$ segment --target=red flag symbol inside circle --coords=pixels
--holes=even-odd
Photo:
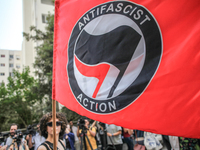
[[[123,108],[134,101],[144,90],[153,76],[158,66],[160,59],[162,49],[161,40],[161,36],[157,24],[152,16],[147,10],[140,6],[140,10],[135,4],[128,2],[110,2],[102,6],[98,6],[84,14],[77,23],[74,28],[69,43],[69,50],[68,48],[69,58],[68,67],[69,81],[72,91],[79,102],[86,108],[88,108],[92,111],[99,112],[98,107],[102,107],[100,112],[109,112],[116,111],[119,109]],[[149,52],[150,50],[157,56],[153,56]],[[119,4],[121,4],[121,11],[119,11]],[[144,15],[140,14],[139,13],[141,9]],[[156,28],[153,30],[147,28],[149,27]],[[149,65],[153,69],[149,70]],[[156,38],[158,42],[154,43]],[[99,106],[94,108],[93,105]],[[123,105],[119,104],[121,101]]]
[[[128,17],[116,14],[108,14],[99,17],[93,20],[85,26],[85,27],[77,40],[77,43],[75,49],[75,62],[74,66],[75,70],[75,76],[78,82],[79,86],[84,93],[90,97],[98,99],[105,99],[115,97],[121,93],[136,79],[140,72],[143,66],[145,58],[145,54],[144,39],[141,35],[141,32],[135,23],[130,19]],[[113,93],[109,98],[109,94],[113,86],[116,86]],[[138,32],[134,30],[134,26],[138,31]],[[81,59],[82,60],[77,59],[76,55]],[[98,52],[98,55],[93,54]]]

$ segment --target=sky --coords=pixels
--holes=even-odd
[[[1,19],[0,26],[0,49],[13,50],[21,50],[22,42],[23,38],[22,35],[23,24],[22,26],[22,0],[0,0],[0,21]]]

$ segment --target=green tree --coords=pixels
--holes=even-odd
[[[3,130],[8,130],[9,128],[9,124],[13,123],[13,122],[17,123],[20,127],[25,127],[28,125],[33,123],[35,120],[35,122],[39,121],[35,119],[35,115],[40,116],[43,114],[38,114],[38,111],[37,113],[33,111],[34,105],[39,104],[42,102],[40,98],[35,91],[35,90],[38,85],[38,81],[29,75],[30,71],[29,68],[24,68],[21,74],[20,72],[14,70],[13,73],[13,77],[8,77],[8,83],[7,85],[3,84],[0,86],[0,122],[1,120],[0,129]]]
[[[63,107],[61,110],[61,112],[65,113],[67,117],[68,122],[69,120],[76,121],[81,118],[81,116],[75,112],[68,109],[69,108]]]
[[[49,113],[52,109],[52,78],[53,58],[53,45],[54,25],[54,15],[48,14],[47,18],[47,22],[46,31],[44,32],[40,30],[33,26],[30,27],[30,29],[31,33],[35,32],[33,33],[35,34],[23,33],[23,35],[26,39],[27,41],[32,40],[36,42],[41,42],[41,45],[35,47],[37,54],[35,60],[34,67],[36,71],[35,74],[38,77],[39,81],[39,85],[37,90],[39,95],[42,97],[47,97],[47,106],[44,111]],[[76,120],[79,115],[64,107],[61,111],[65,112],[67,115],[67,119],[69,119]],[[59,111],[58,108],[58,102],[57,105],[57,111]],[[73,117],[74,114],[74,119]]]
[[[37,54],[35,58],[34,67],[36,71],[35,70],[35,74],[39,80],[39,85],[37,89],[38,93],[41,97],[46,97],[47,100],[46,101],[47,106],[44,111],[47,112],[51,111],[52,107],[52,77],[53,57],[53,44],[54,24],[54,15],[48,14],[47,18],[47,22],[46,31],[44,32],[40,30],[33,26],[30,27],[30,31],[35,33],[33,35],[28,33],[23,33],[23,35],[26,39],[27,41],[32,40],[36,42],[41,42],[42,44],[36,47],[35,47]]]

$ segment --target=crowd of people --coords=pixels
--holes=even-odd
[[[195,139],[180,137],[161,135],[156,134],[142,131],[138,130],[134,130],[120,127],[113,124],[106,124],[99,122],[93,121],[91,125],[88,118],[81,118],[78,122],[77,126],[74,126],[73,121],[67,121],[66,116],[62,113],[56,112],[56,121],[55,136],[56,140],[57,150],[124,150],[134,150],[138,149],[143,150],[161,150],[159,149],[168,150],[200,150],[199,145],[200,139]],[[6,141],[1,143],[0,150],[53,150],[53,143],[54,139],[53,132],[53,124],[52,113],[47,113],[41,118],[36,131],[35,135],[29,134],[25,134],[27,135],[19,138],[16,132],[18,128],[17,124],[11,124],[10,128],[10,132],[9,136]]]

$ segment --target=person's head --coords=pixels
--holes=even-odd
[[[40,124],[38,122],[37,127],[37,132],[41,131],[40,130]]]
[[[73,121],[71,119],[69,122],[70,126],[73,126]]]
[[[67,133],[71,132],[71,129],[70,124],[67,124],[66,129],[65,133],[66,132]]]
[[[71,130],[70,125],[68,123],[66,127],[68,130]]]
[[[85,121],[85,125],[88,126],[89,126],[89,121],[86,117],[84,120]]]
[[[46,138],[47,138],[49,134],[53,134],[53,123],[52,114],[51,112],[46,114],[40,119],[40,131],[42,136]],[[59,137],[62,137],[64,135],[67,123],[67,120],[64,114],[62,113],[57,112],[56,115],[56,134],[59,134]]]
[[[17,124],[13,123],[12,125],[11,123],[10,130],[10,135],[13,136],[14,136],[16,132],[18,127]]]
[[[25,137],[25,141],[26,139],[28,142],[29,138],[29,135],[26,135]]]

